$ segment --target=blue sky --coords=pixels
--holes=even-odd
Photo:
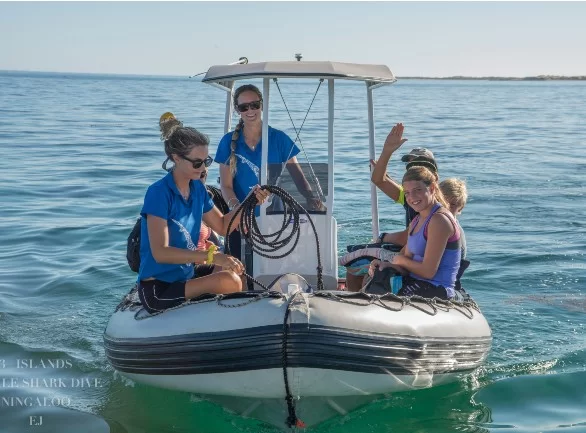
[[[293,60],[294,53],[301,52],[305,59],[387,64],[397,76],[467,76],[586,75],[586,23],[586,2],[374,2],[370,3],[338,2],[190,2],[168,3],[148,2],[60,3],[0,2],[0,70],[23,70],[163,75],[190,75],[207,69],[210,65],[228,63],[246,55],[250,61]]]

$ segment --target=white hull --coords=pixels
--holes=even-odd
[[[435,386],[457,380],[483,363],[490,349],[492,335],[484,317],[477,309],[424,302],[402,305],[403,299],[392,297],[383,300],[365,295],[350,295],[346,292],[326,292],[319,294],[298,293],[293,296],[265,292],[254,295],[245,293],[232,298],[210,298],[206,301],[188,305],[151,317],[142,310],[117,311],[112,317],[104,335],[107,356],[116,370],[133,381],[158,387],[196,393],[242,415],[256,418],[283,427],[287,411],[284,368],[286,363],[287,380],[298,418],[311,425],[338,414],[342,414],[385,394]],[[282,325],[288,313],[288,328]]]
[[[287,368],[292,394],[296,396],[311,397],[328,397],[383,394],[431,387],[455,381],[462,377],[463,373],[453,373],[435,374],[431,372],[422,372],[412,375],[398,375],[391,373],[374,374],[313,368]],[[200,394],[213,394],[237,397],[248,397],[258,399],[284,398],[283,371],[280,367],[263,370],[195,375],[160,376],[122,373],[134,381],[152,386],[183,391],[189,391]]]

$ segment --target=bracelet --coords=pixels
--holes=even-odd
[[[211,245],[207,251],[207,257],[206,264],[208,264],[208,265],[213,263],[213,258],[215,253],[217,249],[217,246],[215,245]]]
[[[240,203],[238,199],[239,198],[233,197],[227,203],[228,208],[231,210],[239,204],[241,204]],[[233,206],[233,201],[235,201],[235,203]]]
[[[386,232],[382,232],[379,237],[378,240],[380,244],[384,243],[384,238],[387,234]]]

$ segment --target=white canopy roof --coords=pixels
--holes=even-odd
[[[373,83],[392,83],[396,81],[395,76],[386,65],[379,65],[359,64],[322,61],[282,61],[278,62],[265,62],[229,65],[219,65],[210,67],[202,81],[209,83],[220,83],[228,81],[256,78],[277,78],[282,77],[293,78],[297,77],[303,78],[346,79],[350,80],[367,81]]]

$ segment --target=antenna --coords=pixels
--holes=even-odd
[[[302,54],[301,53],[297,53],[296,52],[295,57],[297,61],[301,61],[302,58]]]
[[[229,65],[244,64],[248,64],[248,59],[245,57],[240,57],[239,60],[228,64]],[[197,76],[205,74],[208,71],[205,71],[198,73],[188,77],[190,78],[193,78]]]

